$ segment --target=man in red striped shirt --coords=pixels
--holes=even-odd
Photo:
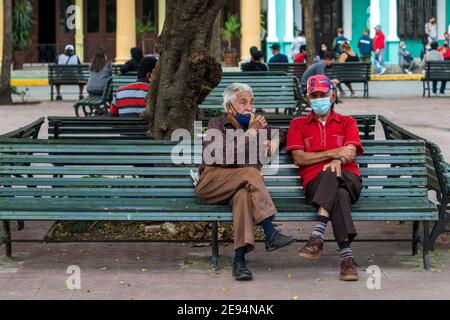
[[[120,87],[115,94],[109,111],[111,116],[116,116],[137,117],[145,110],[146,104],[146,97],[150,87],[151,75],[156,64],[157,60],[155,57],[146,57],[139,62],[138,71],[138,78],[136,82]]]

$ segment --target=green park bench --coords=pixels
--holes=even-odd
[[[364,98],[369,98],[369,83],[371,76],[371,64],[368,62],[350,62],[348,63],[334,63],[331,67],[326,69],[326,75],[331,79],[337,79],[341,82],[363,83],[363,90],[362,88]]]
[[[96,138],[101,139],[147,139],[146,132],[148,129],[148,124],[143,120],[136,118],[114,117],[94,117],[82,118],[53,116],[48,118],[48,139],[92,139]],[[357,122],[360,133],[361,140],[375,140],[375,135],[376,115],[353,115]],[[280,115],[267,115],[268,124],[280,127],[283,129],[287,129],[292,121],[292,117]],[[202,121],[203,127],[207,127],[209,118]]]
[[[90,67],[88,64],[68,65],[64,65],[50,64],[48,67],[48,81],[51,88],[51,101],[55,100],[54,99],[54,85],[77,85],[81,84],[86,85],[89,79],[90,75]]]
[[[431,61],[426,63],[425,68],[425,76],[422,80],[423,84],[423,96],[424,98],[428,93],[428,97],[431,97],[431,86],[432,88],[431,81],[450,81],[450,61]],[[448,86],[447,89],[448,91]]]
[[[232,213],[228,205],[210,205],[203,203],[196,197],[189,172],[199,166],[193,162],[200,160],[202,146],[194,146],[192,158],[182,165],[174,165],[171,155],[175,142],[165,141],[71,140],[13,140],[0,140],[0,174],[1,178],[0,199],[0,218],[3,222],[6,257],[12,257],[12,242],[10,220],[45,221],[129,221],[212,222],[212,253],[214,270],[218,268],[218,222],[232,222]],[[365,165],[361,169],[364,188],[359,202],[353,206],[352,213],[355,221],[423,221],[423,262],[426,269],[430,269],[429,252],[429,222],[439,220],[435,205],[428,200],[425,145],[423,141],[364,141],[365,155],[358,158],[359,163]],[[288,157],[282,153],[279,166],[262,168],[268,189],[278,209],[277,221],[315,221],[317,212],[306,203],[297,170]],[[31,175],[31,178],[18,178],[14,175]],[[393,164],[406,167],[394,167]]]
[[[379,119],[382,125],[387,140],[421,140],[425,141],[426,149],[426,156],[427,178],[428,189],[436,192],[436,197],[438,201],[439,219],[435,224],[431,233],[431,248],[434,249],[435,243],[438,237],[443,233],[450,232],[450,228],[446,227],[450,221],[450,165],[445,161],[440,148],[436,144],[408,131],[405,129],[397,125],[383,116],[379,116]]]
[[[113,64],[112,67],[112,74],[114,75],[118,75],[118,76],[122,75],[121,68],[124,65],[120,64]],[[136,76],[137,78],[137,71],[132,71],[125,74],[128,76]]]
[[[289,74],[283,71],[249,71],[245,72],[239,71],[240,72],[236,71],[237,72],[224,72],[222,73],[222,77],[231,77],[238,76],[236,77],[253,76],[259,76],[263,77],[268,76],[270,77],[275,76],[284,76],[289,75]]]
[[[132,83],[136,81],[136,75],[118,76],[116,75],[108,80],[102,95],[90,95],[74,104],[75,114],[78,117],[80,117],[80,113],[79,109],[81,108],[84,116],[104,115],[108,114],[108,110],[113,98],[114,94],[119,87]]]
[[[5,134],[0,135],[0,139],[37,139],[39,135],[41,127],[45,123],[45,119],[46,118],[42,117],[37,120],[25,126]],[[17,221],[18,230],[23,230],[25,226],[24,221]],[[20,177],[22,176],[17,176]]]
[[[269,68],[269,70],[274,72],[277,71],[285,72],[289,74],[293,75],[299,79],[299,81],[307,69],[307,65],[305,63],[299,64],[301,63],[270,63],[272,64],[268,64]]]
[[[298,78],[288,75],[266,76],[251,76],[246,73],[237,73],[237,75],[229,76],[223,76],[221,81],[217,87],[209,94],[205,100],[199,107],[202,111],[215,110],[223,110],[223,93],[226,87],[231,84],[237,82],[246,83],[252,87],[255,98],[255,104],[258,109],[267,111],[270,109],[285,109],[291,111],[292,113],[296,110],[301,109],[301,98]]]

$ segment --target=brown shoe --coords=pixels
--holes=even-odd
[[[340,280],[345,281],[356,281],[358,280],[357,265],[356,261],[352,258],[347,258],[341,262],[340,271]]]
[[[299,251],[299,256],[300,256],[307,259],[314,260],[319,259],[320,255],[323,250],[323,242],[320,238],[312,236],[307,242],[303,248]]]

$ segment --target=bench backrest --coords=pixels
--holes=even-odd
[[[271,63],[269,64],[268,64],[270,72],[271,71],[281,71],[293,75],[299,79],[302,77],[308,66],[304,63],[300,64],[296,63]]]
[[[449,80],[450,82],[450,61],[431,61],[426,63],[425,70],[425,79],[428,80]]]
[[[117,89],[125,85],[127,85],[133,83],[137,81],[137,76],[133,75],[129,75],[123,76],[114,75],[109,85],[108,90],[106,93],[106,101],[110,103],[113,99],[114,94],[116,93]]]
[[[112,67],[112,74],[115,75],[122,75],[121,68],[124,65],[120,64],[113,64]],[[137,71],[132,71],[125,74],[128,76],[136,76],[137,78]]]
[[[90,67],[88,64],[70,65],[64,65],[50,64],[48,67],[48,77],[50,85],[55,84],[75,84],[78,82],[87,82],[90,76]]]
[[[448,193],[447,184],[447,179],[445,175],[446,166],[440,148],[436,144],[425,139],[397,125],[383,116],[379,116],[379,120],[381,123],[387,140],[421,140],[425,142],[426,148],[426,159],[428,180],[428,188],[439,192]]]
[[[200,109],[214,109],[223,110],[223,93],[226,87],[231,84],[236,82],[245,83],[252,87],[255,98],[255,107],[262,109],[269,109],[282,108],[293,109],[298,106],[299,96],[299,91],[298,80],[292,76],[266,76],[262,77],[258,76],[224,76],[219,84],[207,97],[204,102],[200,105]]]
[[[106,216],[105,219],[114,217],[114,212],[120,211],[120,198],[135,198],[136,203],[158,203],[163,207],[170,198],[171,206],[175,205],[178,198],[190,199],[198,204],[189,174],[190,170],[199,166],[192,162],[201,160],[201,146],[186,145],[186,152],[193,151],[193,157],[184,159],[188,162],[182,165],[173,163],[172,155],[174,142],[164,141],[106,141],[93,140],[89,141],[9,140],[0,140],[0,185],[0,202],[2,197],[56,197],[79,198],[78,202],[87,201],[95,206],[96,200],[102,201],[106,198],[111,198],[110,216]],[[428,201],[426,183],[425,146],[423,141],[364,141],[365,154],[357,159],[359,163],[365,165],[361,169],[364,188],[361,197],[374,202],[392,203],[393,211],[400,201],[414,207],[414,203]],[[276,169],[268,167],[263,168],[263,172],[269,192],[275,198],[305,198],[296,168],[283,151],[280,156],[280,164]],[[179,210],[173,213],[174,217],[182,215],[185,207],[180,206]],[[380,212],[380,220],[385,219],[384,214]]]
[[[70,117],[48,117],[48,139],[92,139],[97,137],[104,139],[133,139],[147,139],[146,132],[148,129],[148,124],[144,121],[137,118],[128,118],[120,117],[118,118],[104,117],[84,118]],[[374,140],[375,136],[376,115],[353,115],[357,122],[360,133],[361,140]],[[286,130],[292,121],[291,117],[285,117],[267,116],[268,123]],[[203,121],[203,127],[207,127],[209,118]]]
[[[367,62],[351,62],[347,63],[334,63],[331,67],[326,69],[326,75],[331,79],[337,79],[341,81],[362,82],[366,82],[370,80],[371,74],[371,64]]]
[[[18,129],[2,135],[0,135],[0,139],[14,138],[29,139],[37,139],[41,128],[45,121],[45,117],[42,117],[37,120],[25,126]]]
[[[240,71],[242,72],[224,72],[222,73],[222,77],[243,77],[247,76],[256,77],[260,77],[269,76],[267,77],[276,76],[288,76],[289,74],[285,72],[281,71],[250,71],[244,72]]]

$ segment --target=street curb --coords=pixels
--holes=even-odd
[[[372,75],[371,78],[372,81],[419,81],[423,79],[425,75],[421,74],[414,74],[410,75],[406,74],[385,74],[383,75]]]
[[[49,84],[48,79],[15,79],[11,80],[11,86],[48,86]]]

